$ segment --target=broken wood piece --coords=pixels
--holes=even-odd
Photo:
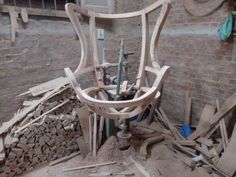
[[[58,77],[60,78],[57,78],[53,80],[51,80],[47,82],[36,86],[29,89],[29,91],[33,96],[37,96],[52,90],[56,88],[61,85],[65,85],[69,84],[69,80],[67,78],[63,77]]]
[[[36,103],[37,103],[38,100],[36,100],[26,101],[28,100],[24,101],[22,105],[25,106],[30,106]]]
[[[16,38],[16,32],[17,32],[19,27],[18,26],[17,20],[18,14],[16,12],[14,7],[10,6],[9,5],[8,9],[10,17],[11,25],[11,41],[14,42],[15,42]]]
[[[218,124],[220,120],[236,106],[236,93],[234,94],[226,100],[222,106],[223,107],[220,107],[219,111],[214,114],[214,115],[210,117],[210,122],[206,122],[206,126],[205,129],[204,129],[200,132],[195,135],[194,138],[195,139],[200,136],[204,136],[213,128]]]
[[[191,140],[177,140],[178,143],[183,146],[195,146],[196,144],[196,142]]]
[[[78,108],[75,109],[79,118],[80,125],[81,127],[85,142],[88,143],[89,143],[89,119],[90,113],[87,107],[86,106],[82,106],[84,107]]]
[[[77,167],[71,168],[63,168],[63,172],[65,172],[79,170],[90,168],[99,167],[103,166],[112,165],[118,163],[115,161],[111,161],[113,162],[107,162],[96,164],[89,165]]]
[[[198,156],[194,153],[193,153],[186,148],[182,146],[176,142],[172,142],[173,145],[179,150],[183,152],[187,155],[191,156],[192,157],[196,157]],[[217,167],[211,164],[205,159],[204,158],[199,160],[203,161],[202,162],[208,165],[218,172],[219,173],[225,177],[229,177],[225,172]]]
[[[147,154],[148,156],[147,150],[148,146],[155,143],[159,143],[159,142],[164,140],[164,136],[160,135],[158,136],[152,137],[145,140],[142,144],[140,148],[140,151],[139,152],[142,158],[142,159],[146,160],[147,158]]]
[[[86,144],[84,137],[82,136],[80,136],[76,141],[78,145],[83,158],[85,158],[89,152],[89,146],[87,142]]]
[[[223,145],[223,147],[225,150],[229,142],[228,141],[228,137],[225,124],[225,120],[223,119],[221,119],[219,123],[220,127],[220,129]],[[217,98],[216,102],[217,106],[217,112],[220,108],[219,101]]]
[[[226,148],[218,162],[216,166],[221,170],[227,174],[227,175],[232,176],[233,176],[236,171],[236,139],[236,126],[235,124],[234,128],[230,141],[227,148]]]
[[[69,155],[56,160],[50,163],[49,166],[53,166],[60,163],[67,161],[76,156],[80,154],[80,152],[75,152]]]
[[[210,139],[205,138],[203,137],[199,137],[196,141],[209,147],[211,147],[213,145],[213,141]]]
[[[205,105],[202,112],[199,122],[196,129],[188,138],[192,140],[197,138],[198,134],[204,130],[209,128],[209,126],[208,125],[211,120],[211,118],[215,112],[216,108],[210,105]]]
[[[24,23],[28,23],[28,13],[26,9],[27,8],[22,8],[21,11],[21,17]]]

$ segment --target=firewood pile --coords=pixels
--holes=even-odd
[[[236,130],[235,117],[236,94],[233,94],[232,96],[225,100],[221,107],[217,99],[216,106],[208,105],[204,106],[199,122],[196,126],[190,126],[192,132],[187,137],[182,134],[181,129],[181,124],[175,124],[168,119],[164,111],[161,107],[157,108],[153,117],[157,125],[154,129],[152,128],[150,134],[139,135],[137,136],[145,139],[141,145],[139,153],[143,160],[147,160],[148,153],[147,149],[149,145],[163,141],[169,142],[173,151],[177,153],[178,157],[188,166],[194,171],[195,169],[204,168],[209,174],[209,176],[216,176],[233,177],[236,172]],[[145,124],[144,128],[148,129],[151,127]],[[188,104],[185,108],[189,108]],[[138,130],[138,126],[134,128]],[[191,101],[186,103],[191,104]]]
[[[0,176],[8,177],[9,176],[16,176],[37,166],[71,154],[73,152],[78,151],[79,147],[77,143],[77,140],[82,134],[79,123],[78,113],[75,110],[82,106],[76,97],[74,92],[71,88],[66,78],[59,78],[29,89],[30,90],[22,95],[28,94],[28,100],[23,103],[22,109],[19,110],[10,121],[3,123],[0,129]]]

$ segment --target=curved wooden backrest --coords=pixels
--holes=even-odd
[[[111,19],[115,19],[130,18],[140,16],[142,23],[142,44],[140,64],[138,73],[137,78],[136,86],[140,88],[144,85],[145,77],[145,67],[147,64],[147,60],[150,58],[153,68],[160,70],[160,66],[157,60],[156,51],[157,44],[160,34],[162,28],[168,12],[170,5],[170,0],[159,0],[144,9],[134,12],[118,14],[110,14],[96,13],[92,11],[83,9],[79,6],[72,3],[66,4],[65,8],[69,18],[70,19],[77,34],[80,40],[81,48],[81,58],[80,63],[74,73],[76,74],[80,71],[85,69],[88,56],[88,43],[84,32],[81,25],[78,17],[78,13],[83,16],[89,17],[90,36],[90,40],[91,44],[90,44],[93,60],[93,66],[99,65],[99,61],[98,56],[96,40],[96,29],[95,22],[96,18]],[[149,40],[148,15],[150,13],[156,9],[161,7],[161,10],[156,22],[150,41]],[[98,86],[102,85],[100,73],[94,70]]]

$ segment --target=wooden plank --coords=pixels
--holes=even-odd
[[[89,144],[89,122],[90,112],[86,106],[84,106],[80,108],[76,108],[75,111],[77,112],[79,119],[80,124],[82,131],[85,141],[85,142]]]
[[[209,147],[212,146],[213,142],[212,140],[202,137],[199,137],[196,141]]]
[[[231,176],[233,176],[236,171],[236,139],[236,125],[235,123],[234,129],[232,134],[231,139],[228,145],[227,150],[226,148],[224,153],[223,151],[223,153],[218,163],[217,162],[217,167],[228,175]]]
[[[65,85],[69,84],[69,79],[65,77],[60,77],[49,81],[36,86],[29,89],[30,90],[22,94],[19,95],[21,96],[27,94],[32,94],[33,96],[37,96],[41,94],[45,93],[54,89],[60,85]]]
[[[236,93],[234,94],[226,100],[222,106],[217,113],[212,116],[211,115],[210,122],[206,122],[206,128],[204,129],[196,135],[195,136],[196,139],[197,137],[206,135],[208,132],[209,131],[216,126],[223,117],[234,108],[235,108],[236,104]]]
[[[216,108],[210,105],[205,105],[202,112],[199,122],[195,131],[195,132],[192,133],[189,137],[189,139],[193,139],[191,140],[195,139],[198,134],[204,130],[208,128],[209,128],[209,123],[211,120],[211,118],[215,112],[215,110]]]

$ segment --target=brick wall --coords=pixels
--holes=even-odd
[[[221,42],[217,35],[217,30],[222,22],[223,23],[228,13],[228,4],[226,3],[210,16],[200,18],[191,16],[184,8],[183,4],[183,0],[176,0],[172,2],[172,8],[169,15],[166,26],[162,34],[160,41],[159,56],[162,63],[171,66],[171,75],[166,83],[162,102],[164,108],[172,118],[182,119],[183,115],[184,95],[184,90],[190,87],[193,100],[192,115],[194,123],[199,118],[204,104],[210,104],[215,105],[216,99],[219,98],[221,105],[224,100],[236,91],[235,84],[235,79],[236,72],[234,68],[236,67],[235,52],[236,44],[231,40],[228,42]]]
[[[224,20],[228,13],[227,2],[211,15],[203,18],[193,17],[185,11],[183,4],[183,0],[173,0],[172,7],[160,39],[158,52],[160,63],[171,66],[171,74],[165,85],[163,95],[162,104],[169,117],[181,120],[183,116],[184,104],[184,90],[190,86],[193,99],[193,110],[192,115],[195,121],[199,116],[204,104],[215,104],[216,97],[220,99],[220,103],[235,91],[235,85],[236,81],[234,77],[236,73],[235,69],[236,59],[236,46],[232,40],[228,42],[220,42],[217,36],[217,30],[219,26]],[[15,96],[25,91],[30,87],[41,82],[47,81],[63,74],[63,68],[67,66],[74,68],[77,64],[79,56],[79,43],[75,40],[75,36],[70,24],[68,21],[42,20],[44,19],[36,20],[31,18],[30,22],[26,28],[21,27],[17,41],[14,45],[9,42],[9,20],[7,16],[0,16],[0,56],[1,60],[0,71],[0,122],[9,120],[22,100]],[[137,62],[140,56],[141,36],[140,23],[140,19],[136,18],[135,19],[123,20],[105,24],[105,40],[99,42],[98,46],[101,51],[104,44],[106,51],[106,59],[112,61],[117,61],[119,55],[115,54],[119,49],[119,44],[122,37],[125,39],[125,45],[127,50],[136,52],[129,60],[131,68],[129,70],[131,78],[134,79],[138,66]],[[117,0],[115,4],[115,12],[125,12],[138,10],[152,3],[155,0],[134,0],[136,1]],[[153,13],[150,18],[150,23],[153,27],[155,21]]]

